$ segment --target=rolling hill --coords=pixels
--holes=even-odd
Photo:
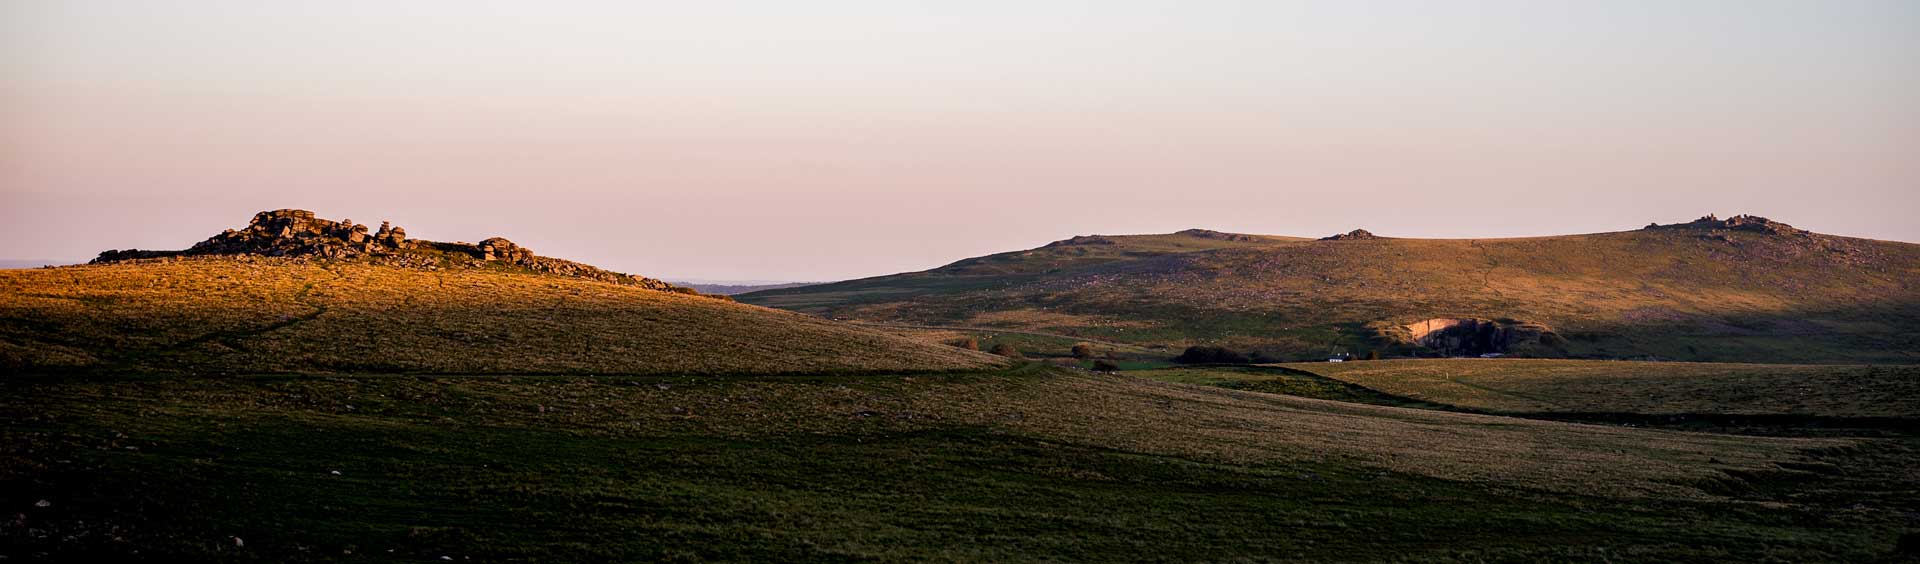
[[[1494,353],[1539,357],[1634,358],[1758,362],[1920,362],[1920,245],[1817,234],[1754,216],[1708,218],[1623,232],[1528,238],[1453,240],[1387,238],[1360,231],[1317,240],[1192,230],[1166,235],[1080,236],[1033,249],[968,259],[926,271],[735,296],[742,301],[838,318],[891,323],[1045,331],[1155,347],[1218,344],[1301,360],[1338,351],[1396,356],[1455,356]]]
[[[1914,554],[1913,516],[1920,506],[1912,436],[1893,433],[1768,437],[1567,422],[1399,407],[1321,378],[1304,385],[1261,381],[1221,390],[1250,372],[1159,371],[1172,382],[1005,360],[939,343],[977,333],[936,328],[862,326],[703,296],[654,280],[540,256],[499,238],[475,244],[431,242],[284,209],[183,251],[109,251],[95,264],[0,273],[0,510],[0,557],[30,561],[1130,561],[1886,561]],[[957,266],[978,280],[1051,277],[1194,255],[1269,251],[1311,241],[1196,232],[1109,243],[1080,240],[1028,256],[994,257]],[[1072,339],[1035,332],[994,336],[1051,348],[1071,346]],[[1868,396],[1843,392],[1822,402],[1823,410]],[[1102,341],[1103,355],[1145,350]]]
[[[377,237],[364,236],[364,226],[315,219],[306,211],[262,212],[249,227],[217,236],[185,252],[109,251],[94,265],[0,271],[0,364],[15,370],[170,370],[208,372],[375,372],[493,374],[590,373],[785,373],[958,370],[997,367],[999,358],[806,316],[697,295],[658,281],[539,256],[500,238],[472,244],[411,240],[384,226]]]

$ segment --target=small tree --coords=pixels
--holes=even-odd
[[[992,354],[1014,359],[1024,358],[1023,354],[1016,348],[1010,344],[1006,343],[997,343],[988,351]]]
[[[1072,346],[1071,351],[1071,355],[1075,358],[1084,360],[1092,358],[1095,354],[1091,343],[1080,342]]]
[[[1225,363],[1244,364],[1249,362],[1248,358],[1242,354],[1220,346],[1190,346],[1182,354],[1172,360],[1175,362],[1189,364]]]

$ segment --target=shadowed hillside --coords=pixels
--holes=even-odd
[[[1291,364],[1284,367],[1318,375],[1411,399],[1499,413],[1582,413],[1788,415],[1836,418],[1898,418],[1915,421],[1920,415],[1920,366],[1782,365],[1719,363],[1627,362],[1533,359],[1423,359],[1369,362]]]
[[[1750,437],[1564,423],[1353,404],[1028,367],[995,372],[895,377],[651,377],[118,376],[0,380],[0,501],[21,525],[0,527],[0,554],[55,561],[311,561],[364,558],[373,561],[1095,561],[1694,562],[1741,561],[1890,561],[1915,508],[1912,443],[1878,439]]]
[[[1920,245],[1815,234],[1761,218],[1742,216],[1612,233],[1512,239],[1439,240],[1378,237],[1362,231],[1319,240],[1232,235],[1194,230],[1170,235],[1078,237],[1031,250],[970,259],[928,271],[737,296],[743,301],[835,317],[901,323],[990,327],[1054,332],[1145,345],[1223,344],[1283,358],[1308,358],[1334,351],[1429,356],[1471,355],[1494,352],[1526,356],[1801,362],[1917,362],[1920,354]]]

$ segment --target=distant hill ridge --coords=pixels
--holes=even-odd
[[[1920,245],[1814,233],[1757,215],[1708,216],[1691,221],[1616,232],[1536,237],[1435,239],[1386,237],[1362,229],[1319,239],[1227,233],[1201,229],[1153,235],[1082,235],[1030,249],[964,259],[931,270],[735,296],[745,302],[841,318],[923,325],[951,325],[1045,332],[1147,346],[1222,345],[1275,357],[1304,359],[1340,352],[1375,352],[1388,356],[1464,356],[1493,353],[1554,357],[1769,362],[1920,362]]]
[[[541,256],[502,237],[487,238],[478,243],[440,242],[407,238],[405,229],[383,222],[376,232],[347,218],[339,221],[316,218],[313,211],[292,209],[258,212],[245,228],[224,231],[185,250],[161,251],[132,249],[103,251],[91,264],[100,264],[181,257],[244,255],[328,259],[355,259],[375,264],[432,270],[503,265],[532,271],[642,287],[664,291],[687,291],[661,280],[610,271],[577,262]]]
[[[789,282],[758,284],[699,283],[695,282],[678,281],[670,283],[680,287],[692,288],[703,294],[722,295],[740,294],[766,290],[794,288],[818,284],[823,282]]]

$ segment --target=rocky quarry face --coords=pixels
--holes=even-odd
[[[1394,332],[1411,343],[1445,356],[1477,356],[1485,354],[1519,354],[1529,356],[1558,356],[1558,350],[1565,343],[1552,329],[1542,324],[1511,320],[1493,320],[1473,318],[1434,318],[1400,326]]]
[[[426,241],[407,238],[405,230],[385,222],[371,234],[366,226],[348,220],[334,221],[316,218],[312,211],[285,209],[257,213],[245,228],[223,232],[182,251],[112,250],[102,252],[92,264],[199,256],[237,256],[286,257],[297,260],[359,260],[378,264],[434,270],[442,268],[476,268],[494,264],[543,273],[572,276],[672,292],[680,290],[662,281],[604,270],[580,263],[535,255],[531,250],[500,237],[488,238],[477,244]]]

